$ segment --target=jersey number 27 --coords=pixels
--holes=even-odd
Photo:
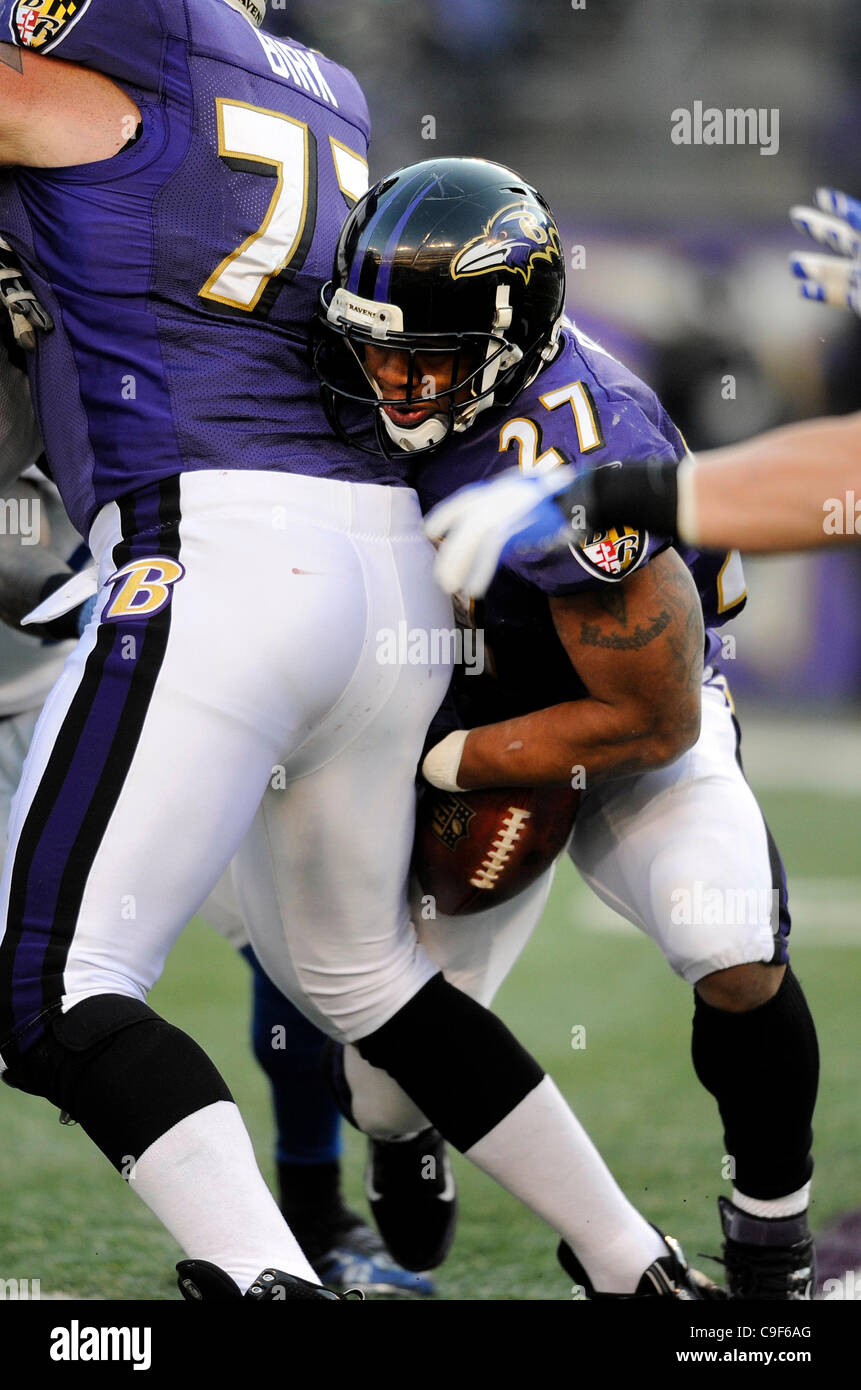
[[[577,381],[546,393],[539,398],[542,405],[551,412],[568,403],[573,413],[580,455],[587,454],[605,446],[597,409],[585,382]],[[554,447],[541,452],[541,427],[530,419],[521,417],[510,420],[501,428],[499,450],[503,453],[516,443],[520,470],[527,473],[545,473],[569,461]]]

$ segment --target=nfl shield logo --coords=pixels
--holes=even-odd
[[[434,833],[448,849],[453,851],[461,839],[466,838],[469,834],[469,824],[476,814],[470,806],[455,796],[449,795],[440,798],[432,808],[432,827]]]

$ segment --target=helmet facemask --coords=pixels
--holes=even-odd
[[[403,330],[403,311],[395,304],[365,300],[328,284],[322,292],[320,318],[324,322],[315,353],[315,368],[321,381],[324,405],[331,425],[342,440],[367,452],[396,457],[403,452],[421,455],[436,450],[453,434],[459,434],[470,428],[479,415],[495,403],[499,394],[525,360],[523,351],[504,336],[511,322],[508,286],[500,285],[497,291],[497,308],[491,332],[428,333],[412,334]],[[367,348],[388,349],[404,353],[404,395],[387,396],[367,364]],[[423,409],[424,417],[412,425],[391,419],[390,408],[402,414]],[[368,439],[367,410],[373,411],[373,437]],[[364,434],[354,419],[356,410],[364,414]],[[440,357],[440,373],[432,372],[433,356]],[[439,391],[435,385],[440,377],[451,383]],[[427,410],[427,401],[434,401],[435,410]]]

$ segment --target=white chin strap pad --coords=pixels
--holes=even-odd
[[[383,410],[382,417],[386,431],[395,444],[404,451],[411,452],[442,442],[447,433],[445,421],[439,416],[433,416],[413,428],[399,426]]]

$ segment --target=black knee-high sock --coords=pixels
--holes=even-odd
[[[543,1071],[498,1018],[438,975],[432,978],[390,1021],[356,1044],[361,1055],[372,1064],[388,1071],[445,1137],[461,1152],[468,1150],[507,1116],[543,1079]]]
[[[819,1057],[815,1026],[799,983],[789,967],[774,998],[749,1012],[736,1013],[715,1008],[696,996],[692,1044],[693,1064],[699,1080],[716,1099],[724,1126],[726,1151],[735,1161],[735,1186],[748,1197],[764,1200],[776,1199],[798,1190],[809,1180],[813,1168],[811,1123],[818,1085]]]

